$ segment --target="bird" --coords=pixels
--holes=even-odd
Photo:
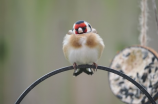
[[[77,76],[83,72],[84,72],[89,75],[92,75],[96,70],[97,72],[97,67],[98,65],[96,63],[101,56],[105,46],[102,38],[97,33],[96,29],[92,28],[92,26],[87,22],[83,20],[78,20],[80,21],[75,22],[71,31],[70,29],[64,38],[63,43],[63,51],[64,55],[69,62],[73,65],[74,71],[73,75],[76,76]],[[84,64],[93,65],[93,68],[82,68],[78,69],[76,66]]]

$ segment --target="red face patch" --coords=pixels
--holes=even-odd
[[[77,29],[80,27],[82,27],[80,28],[86,27],[85,23],[79,23],[81,24],[76,24],[74,28]]]
[[[80,34],[78,32],[78,28],[82,28],[84,34],[85,33],[87,32],[86,24],[85,23],[81,23],[79,24],[75,24],[75,28],[74,26],[75,32],[76,34]]]

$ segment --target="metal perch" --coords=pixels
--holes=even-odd
[[[46,79],[52,76],[65,71],[72,70],[73,68],[73,66],[69,66],[67,67],[61,68],[53,71],[43,76],[30,85],[19,97],[15,103],[16,104],[20,104],[20,103],[27,94],[37,85]],[[98,66],[97,69],[103,70],[106,71],[111,72],[120,76],[126,79],[132,83],[140,89],[146,96],[152,104],[156,104],[156,103],[152,97],[150,95],[141,85],[131,78],[124,74],[116,70],[106,67],[102,66]],[[91,68],[94,66],[90,65],[79,65],[78,68]]]

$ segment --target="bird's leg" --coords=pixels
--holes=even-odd
[[[92,65],[93,65],[93,71],[97,71],[97,68],[98,66],[94,61]]]
[[[74,70],[74,74],[77,70],[77,65],[75,61],[73,65]]]

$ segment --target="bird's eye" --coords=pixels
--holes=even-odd
[[[78,34],[78,29],[75,29],[75,33]]]
[[[87,28],[85,27],[81,28],[83,29],[83,31]]]
[[[87,27],[86,26],[82,28],[84,33],[87,33]]]

